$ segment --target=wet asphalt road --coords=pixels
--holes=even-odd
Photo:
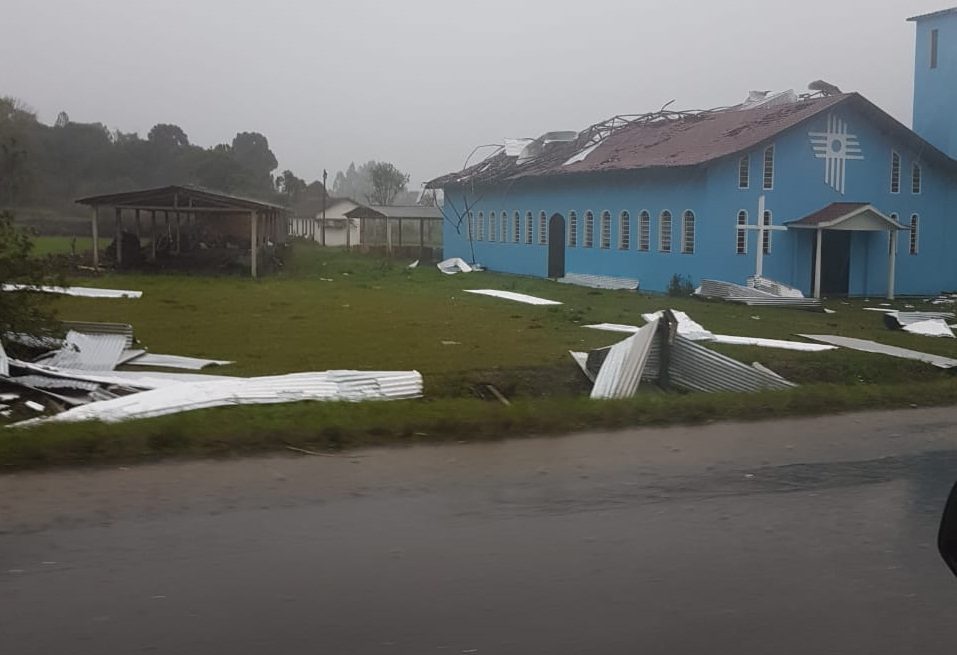
[[[0,654],[110,653],[531,654],[635,653],[844,654],[954,653],[957,648],[957,586],[934,551],[936,521],[957,470],[957,409],[934,409],[764,423],[585,434],[562,438],[372,451],[344,457],[280,457],[0,476]]]

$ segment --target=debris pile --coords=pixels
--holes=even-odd
[[[946,319],[954,320],[955,316],[954,312],[923,312],[911,311],[907,312],[894,310],[885,312],[884,317],[885,325],[890,329],[901,329],[910,333],[923,335],[954,338],[954,334]]]
[[[749,286],[745,286],[722,281],[704,279],[694,293],[699,297],[711,299],[720,299],[752,306],[775,306],[814,310],[820,311],[822,307],[821,300],[816,298],[805,298],[801,292],[786,285],[763,278],[749,278]]]
[[[647,324],[623,341],[610,347],[597,349],[587,353],[572,352],[571,355],[594,384],[591,394],[592,398],[626,398],[636,395],[640,381],[653,383],[666,390],[672,389],[703,392],[720,392],[724,391],[745,392],[791,388],[797,385],[758,364],[748,365],[706,348],[691,339],[709,340],[710,333],[683,313],[669,310],[646,316]],[[613,326],[618,329],[631,326]]]

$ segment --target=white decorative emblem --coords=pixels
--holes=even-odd
[[[849,160],[864,160],[857,135],[847,133],[847,123],[832,114],[828,116],[827,132],[810,132],[809,136],[816,158],[825,159],[825,182],[843,195],[845,191],[846,163]]]

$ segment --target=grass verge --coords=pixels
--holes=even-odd
[[[359,404],[313,403],[212,409],[120,424],[84,423],[69,425],[46,424],[29,429],[9,429],[0,440],[0,465],[7,470],[57,465],[131,462],[182,456],[222,456],[277,451],[289,446],[334,452],[363,446],[494,440],[519,435],[561,434],[580,430],[701,423],[719,420],[753,420],[865,410],[957,404],[957,386],[949,380],[908,385],[810,385],[789,391],[752,394],[692,394],[676,396],[653,394],[620,401],[593,401],[586,398],[544,398],[518,401],[509,406],[463,398]]]

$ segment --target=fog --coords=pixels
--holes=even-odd
[[[48,123],[63,109],[76,121],[95,121],[144,136],[156,122],[178,123],[194,143],[205,146],[229,141],[238,130],[264,133],[283,167],[309,180],[370,159],[389,160],[411,174],[410,188],[462,165],[474,146],[561,129],[579,129],[615,114],[655,110],[674,98],[674,109],[705,108],[740,102],[750,89],[803,91],[811,80],[824,79],[848,91],[859,91],[909,126],[911,118],[914,28],[905,18],[946,7],[941,0],[807,0],[800,2],[749,0],[668,3],[642,0],[552,1],[548,2],[421,0],[403,2],[278,0],[270,3],[244,0],[99,0],[95,2],[0,0],[0,94],[22,98]]]

